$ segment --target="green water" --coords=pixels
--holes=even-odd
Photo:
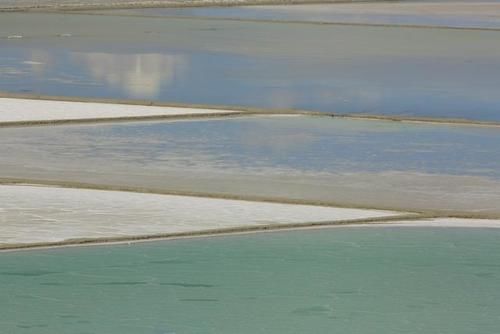
[[[101,247],[76,248],[0,254],[0,333],[121,333],[426,333],[499,333],[500,319],[500,230],[447,228],[336,228],[338,229],[261,234]]]

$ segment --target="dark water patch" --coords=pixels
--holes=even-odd
[[[331,307],[327,306],[312,306],[314,307],[299,308],[293,311],[292,310],[292,314],[302,316],[321,316],[330,315],[333,311]]]
[[[89,283],[86,285],[101,286],[131,286],[144,285],[148,284],[147,282],[133,281],[124,282],[120,282],[116,281],[118,282],[107,282],[93,283]]]
[[[168,259],[166,260],[159,260],[149,261],[146,263],[155,264],[190,264],[194,263],[189,261],[177,259]]]
[[[170,283],[160,283],[160,285],[175,286],[179,287],[192,288],[211,288],[216,287],[216,285],[208,284],[190,283],[183,283],[174,282]]]
[[[81,324],[90,324],[93,322],[86,320],[79,320],[77,321],[76,322],[76,323]]]
[[[56,274],[60,274],[62,272],[56,271],[36,270],[29,270],[25,271],[20,271],[4,272],[0,272],[0,275],[9,276],[30,277],[38,277],[43,276]]]
[[[357,290],[335,290],[337,291],[333,291],[332,294],[337,295],[350,295],[359,294],[359,291]]]
[[[50,326],[47,324],[37,324],[31,325],[23,324],[20,324],[16,325],[16,327],[24,329],[35,329],[46,328]]]
[[[59,315],[60,318],[65,319],[76,319],[80,317],[78,315],[70,314],[62,314],[64,315]]]
[[[120,264],[108,266],[108,268],[115,269],[121,269],[125,268],[129,269],[132,268],[136,268],[142,264],[143,263],[136,263],[132,264]]]
[[[473,262],[469,262],[471,263],[463,263],[464,266],[471,267],[488,268],[500,268],[500,263],[483,263],[479,262],[475,263]]]
[[[477,277],[482,278],[490,278],[495,276],[495,273],[488,272],[486,273],[479,273],[473,274]]]

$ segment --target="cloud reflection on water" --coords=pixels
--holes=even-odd
[[[30,65],[31,71],[39,76],[43,76],[48,67],[50,67],[52,63],[54,58],[48,51],[39,49],[32,49],[31,52],[29,61],[24,62],[25,64]]]
[[[134,98],[151,98],[159,96],[162,87],[170,85],[178,79],[183,77],[188,67],[188,63],[185,56],[176,54],[123,54],[101,53],[78,53],[72,53],[72,60],[78,64],[83,64],[95,80],[101,81],[114,88],[118,88]]]

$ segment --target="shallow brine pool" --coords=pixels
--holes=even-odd
[[[226,105],[284,109],[300,109],[351,114],[355,113],[464,119],[500,122],[500,100],[497,93],[500,82],[500,31],[491,31],[323,25],[313,24],[229,21],[219,20],[105,16],[101,15],[36,14],[2,13],[0,19],[0,91],[35,94],[156,100],[192,104]]]
[[[168,190],[319,201],[337,204],[403,210],[448,210],[483,214],[500,212],[500,152],[497,144],[500,140],[500,128],[415,124],[381,121],[363,121],[325,117],[278,116],[175,122],[145,122],[51,127],[9,128],[0,129],[1,176],[31,180],[50,180],[136,187],[163,191]]]
[[[0,330],[6,333],[121,333],[333,333],[497,333],[500,323],[500,293],[498,287],[500,275],[500,229],[352,227],[223,237],[137,244],[5,253],[0,254],[0,315]]]
[[[153,8],[92,11],[94,13],[120,15],[130,15],[154,17],[203,17],[258,20],[286,20],[293,21],[347,24],[390,25],[407,25],[429,27],[454,28],[500,29],[500,15],[498,15],[500,4],[497,0],[463,1],[423,1],[374,1],[315,4],[248,6],[220,7],[166,8]]]

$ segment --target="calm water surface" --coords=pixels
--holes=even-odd
[[[82,169],[107,164],[125,167],[190,170],[200,171],[233,170],[262,174],[271,173],[352,173],[397,171],[436,174],[480,176],[500,180],[500,152],[497,147],[500,140],[500,129],[492,128],[404,124],[386,121],[361,121],[320,117],[281,116],[277,117],[253,117],[225,120],[205,120],[181,122],[146,122],[53,127],[48,133],[46,127],[1,129],[0,133],[2,164],[15,163],[18,158],[22,166],[30,162],[40,167],[65,166],[75,168],[80,165]]]
[[[358,113],[500,121],[500,100],[496,91],[500,84],[500,56],[499,31],[481,31],[375,27],[332,26],[218,21],[204,20],[53,14],[3,14],[0,19],[0,91],[91,97],[128,98],[199,104],[238,105],[268,108],[291,108],[343,113]]]
[[[200,17],[263,20],[283,20],[309,22],[317,22],[361,24],[404,25],[433,26],[447,28],[467,28],[500,29],[500,1],[490,1],[394,1],[350,3],[290,5],[243,6],[237,7],[214,7],[135,9],[96,11],[93,13],[120,15],[137,15],[155,17],[167,16]]]
[[[498,286],[500,275],[500,234],[498,230],[474,229],[399,228],[337,228],[328,230],[291,232],[101,247],[76,248],[0,254],[0,315],[0,329],[6,333],[121,333],[165,334],[170,333],[354,333],[447,333],[452,334],[497,333],[500,323],[500,297]]]

